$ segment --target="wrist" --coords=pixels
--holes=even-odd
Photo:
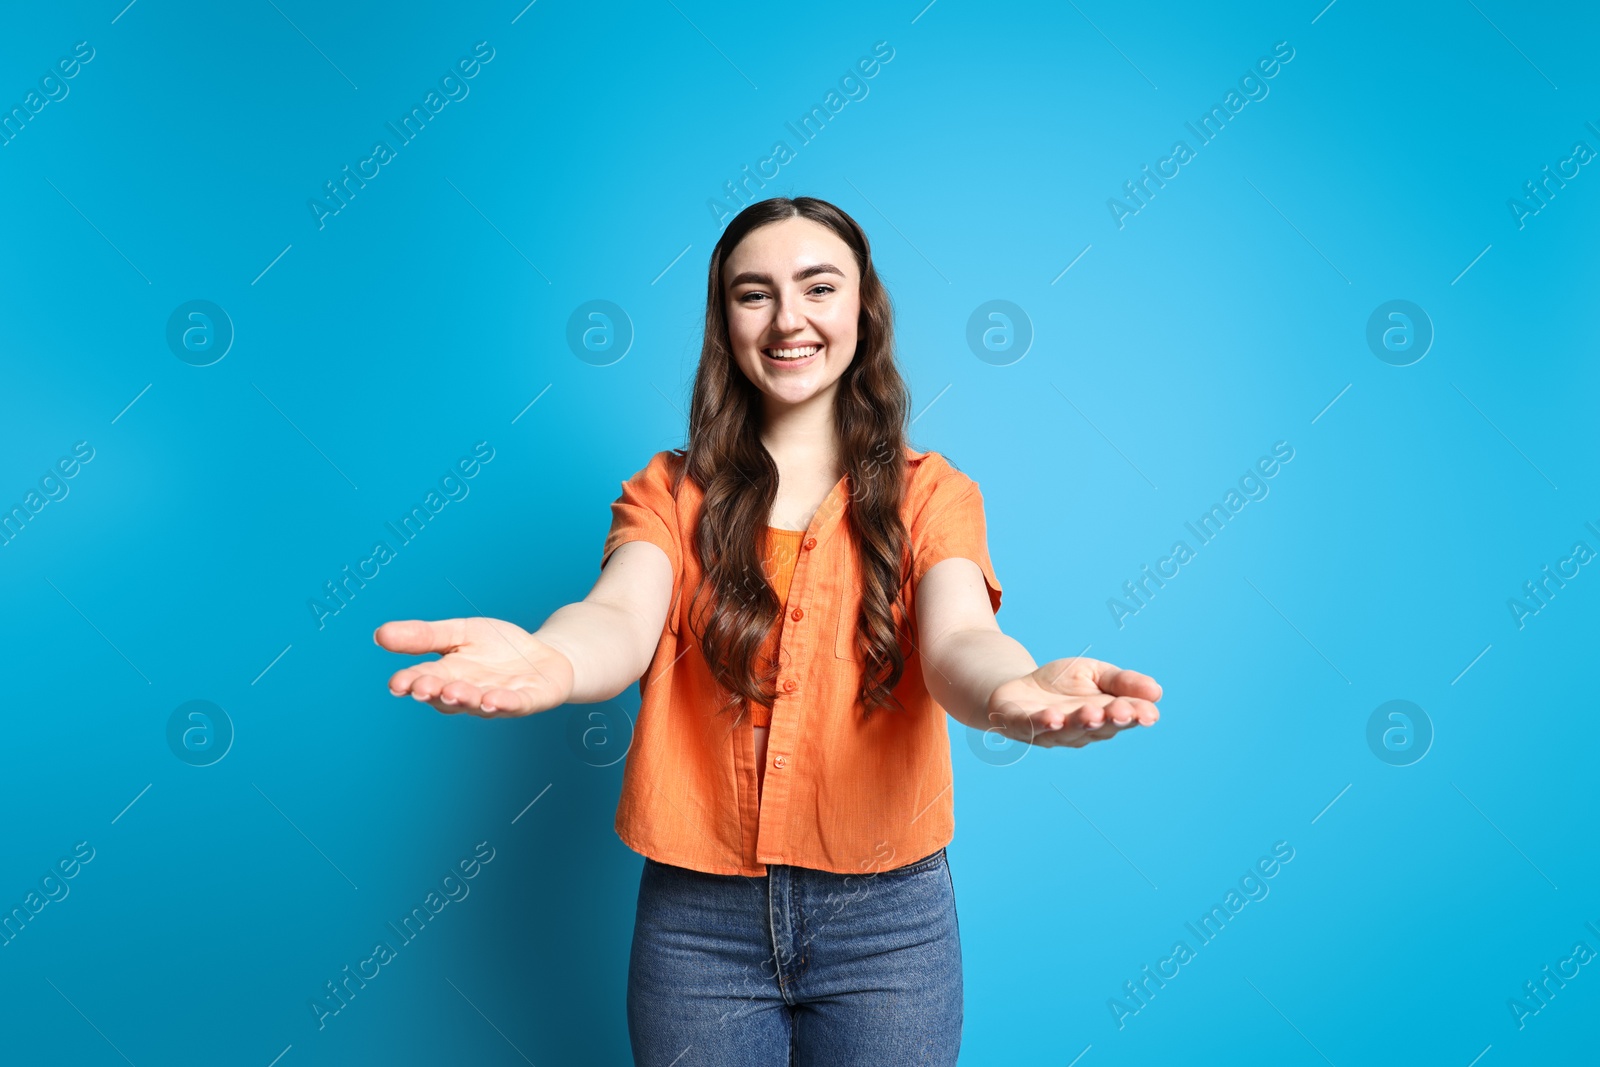
[[[548,651],[548,656],[557,660],[554,671],[546,670],[541,672],[556,688],[560,704],[574,702],[573,697],[581,692],[579,657],[567,639],[558,633],[541,628],[529,634],[537,646],[532,650],[534,659],[538,657],[539,646]]]

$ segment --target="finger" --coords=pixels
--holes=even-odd
[[[1083,735],[1088,742],[1109,740],[1127,727],[1118,725],[1108,720],[1098,728],[1088,731]]]
[[[1093,739],[1093,729],[1084,722],[1083,715],[1088,706],[1070,709],[1059,727],[1051,729],[1040,726],[1031,743],[1043,747],[1068,747],[1081,748]],[[1061,717],[1059,710],[1052,710],[1052,714]]]
[[[1057,697],[1054,702],[1041,705],[1024,705],[1013,702],[1006,702],[999,711],[990,713],[990,721],[1014,739],[1027,740],[1029,736],[1053,733],[1065,729],[1075,729],[1079,726],[1076,714],[1084,705],[1085,698],[1081,695],[1076,697]]]
[[[410,687],[410,692],[413,698],[419,701],[428,702],[435,700],[449,680],[433,674],[422,673],[415,677]]]
[[[459,710],[484,718],[518,717],[532,713],[536,707],[534,700],[522,691],[498,687],[480,691],[480,697],[474,702],[460,706]]]
[[[1035,709],[1027,713],[1008,720],[999,728],[1007,737],[1032,743],[1034,738],[1048,738],[1052,744],[1059,743],[1059,735],[1079,733],[1084,729],[1082,714],[1090,706],[1068,701]]]
[[[1070,724],[1070,718],[1062,708],[1048,707],[1034,710],[1008,721],[1004,725],[1004,732],[1012,738],[1030,743],[1037,737],[1053,733]]]
[[[530,695],[520,690],[496,687],[483,692],[481,703],[485,713],[500,716],[520,716],[530,714],[540,709]]]
[[[1080,709],[1068,715],[1059,727],[1053,728],[1039,726],[1030,743],[1043,747],[1081,747],[1094,737],[1094,730],[1104,730],[1104,726],[1090,727],[1081,719]]]
[[[1101,691],[1110,695],[1141,698],[1152,702],[1161,699],[1163,688],[1149,675],[1134,670],[1118,668],[1113,664],[1098,661],[1094,680]]]
[[[392,695],[399,697],[412,693],[414,684],[423,677],[430,675],[437,677],[444,668],[440,659],[417,664],[397,672],[391,676],[387,684]]]
[[[1153,725],[1160,717],[1159,707],[1151,701],[1135,698],[1117,697],[1107,704],[1105,713],[1108,720],[1120,727],[1143,726]]]
[[[453,711],[461,711],[487,718],[528,714],[533,708],[533,701],[520,691],[499,687],[485,689],[465,682],[456,681],[447,684],[441,691],[438,702]]]
[[[1133,723],[1127,726],[1118,726],[1110,720],[1092,729],[1081,728],[1061,730],[1062,736],[1072,736],[1072,741],[1061,742],[1079,749],[1093,741],[1108,741],[1127,729],[1133,728]]]
[[[1159,709],[1150,701],[1134,698],[1114,697],[1102,702],[1085,702],[1078,711],[1077,720],[1085,729],[1098,729],[1112,724],[1120,728],[1135,725],[1152,725],[1159,717]]]
[[[1154,705],[1149,702],[1118,697],[1106,705],[1105,716],[1101,731],[1097,733],[1096,739],[1104,739],[1124,730],[1152,724],[1158,715]]]
[[[1105,705],[1104,712],[1107,726],[1114,725],[1119,728],[1133,725],[1137,717],[1137,710],[1131,700],[1125,697],[1117,696]]]
[[[1074,717],[1079,728],[1087,732],[1102,728],[1108,720],[1107,706],[1108,702],[1103,699],[1098,702],[1085,702],[1076,711]]]
[[[457,680],[448,682],[440,690],[438,700],[445,705],[470,710],[479,708],[482,691],[479,687],[468,682]]]
[[[1114,725],[1101,706],[1087,704],[1075,710],[1059,733],[1063,737],[1075,738],[1085,742],[1102,738],[1119,728]]]
[[[417,674],[415,670],[409,669],[394,673],[389,680],[387,686],[392,695],[398,697],[407,695],[410,691],[411,685]]]
[[[386,622],[374,631],[373,640],[379,646],[393,652],[414,655],[451,652],[465,643],[468,620],[462,617],[436,621],[412,620]]]

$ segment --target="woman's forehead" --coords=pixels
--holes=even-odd
[[[787,278],[797,271],[820,264],[829,264],[846,277],[854,276],[854,258],[849,246],[832,230],[812,220],[796,217],[758,227],[743,238],[729,256],[727,263],[731,276],[747,271],[759,271],[778,279]]]

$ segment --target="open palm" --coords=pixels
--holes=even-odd
[[[485,717],[523,716],[566,704],[573,687],[573,669],[568,657],[516,625],[502,620],[477,617],[432,621],[412,620],[387,622],[374,631],[374,642],[392,652],[413,655],[439,653],[442,658],[401,669],[389,679],[389,689],[394,696],[409,695],[445,713],[467,712]]]
[[[1122,730],[1136,725],[1151,726],[1160,718],[1156,703],[1162,696],[1162,687],[1150,676],[1095,659],[1070,657],[1049,661],[1023,677],[999,685],[990,696],[988,708],[990,727],[1008,738],[1044,747],[1083,747],[1093,741],[1109,739]]]

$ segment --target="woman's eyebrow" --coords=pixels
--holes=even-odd
[[[844,272],[832,264],[818,263],[798,270],[793,276],[793,280],[798,282],[820,274],[829,273],[844,277]],[[729,283],[729,288],[748,283],[770,285],[774,284],[771,276],[763,272],[745,271],[734,277]]]

